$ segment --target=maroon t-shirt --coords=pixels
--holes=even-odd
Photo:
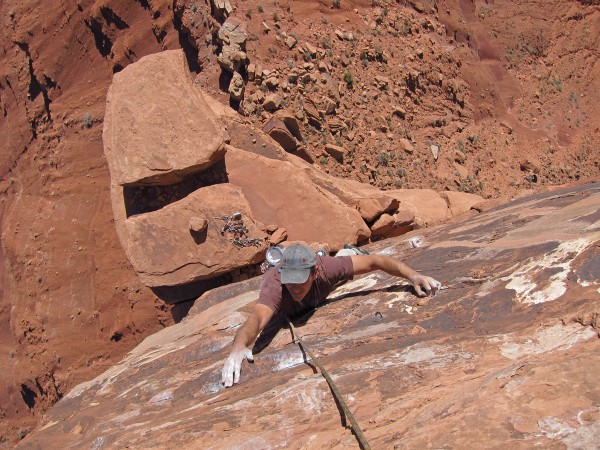
[[[352,261],[350,256],[331,257],[327,256],[321,257],[317,255],[316,260],[316,277],[310,290],[301,302],[294,301],[287,289],[281,282],[280,266],[273,267],[265,274],[261,284],[258,303],[268,306],[276,313],[288,315],[292,315],[308,309],[316,307],[324,303],[327,297],[338,283],[353,279],[354,273]]]

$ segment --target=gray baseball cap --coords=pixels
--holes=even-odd
[[[300,244],[294,244],[284,250],[281,260],[282,262],[280,270],[281,274],[281,280],[282,284],[300,284],[304,283],[308,280],[311,270],[316,264],[316,260],[315,253],[308,246]]]

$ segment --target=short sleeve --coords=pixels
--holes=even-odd
[[[272,268],[265,274],[261,283],[258,302],[271,308],[275,313],[280,310],[282,301],[282,286],[279,278],[277,268]]]
[[[345,281],[352,280],[354,276],[354,270],[352,260],[350,256],[340,256],[336,257],[323,257],[322,260],[323,271],[325,278],[331,285],[335,285],[340,282]]]

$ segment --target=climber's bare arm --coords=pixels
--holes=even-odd
[[[441,286],[441,283],[429,276],[422,275],[403,262],[387,256],[375,254],[363,255],[351,256],[355,275],[369,273],[377,270],[381,270],[391,275],[404,278],[411,282],[419,296],[434,295]]]

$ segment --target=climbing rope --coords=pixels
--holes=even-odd
[[[371,448],[360,427],[348,407],[333,380],[317,358],[309,349],[304,342],[296,332],[296,330],[291,321],[286,316],[286,319],[291,329],[294,340],[298,342],[299,346],[309,355],[312,361],[319,369],[322,375],[326,380],[333,393],[335,398],[349,420],[353,431],[359,443],[360,447],[364,450],[370,450]]]

